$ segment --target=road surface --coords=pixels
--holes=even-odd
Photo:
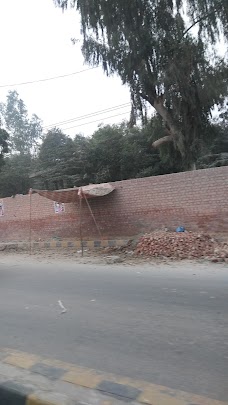
[[[73,262],[55,261],[48,263],[18,256],[9,257],[0,255],[0,346],[7,347],[51,357],[76,364],[147,381],[221,400],[228,400],[228,269],[223,265],[184,263],[177,264],[143,265],[128,266],[121,265],[77,264]],[[67,312],[61,315],[58,300],[67,308]]]

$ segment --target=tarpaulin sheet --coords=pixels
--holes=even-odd
[[[94,185],[94,184],[78,188],[74,188],[58,190],[51,191],[45,190],[40,190],[34,189],[30,190],[34,193],[38,193],[41,196],[60,203],[70,203],[78,201],[80,197],[92,198],[104,196],[111,193],[114,189],[114,187],[108,183],[100,184]]]

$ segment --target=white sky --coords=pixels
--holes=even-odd
[[[0,80],[0,102],[5,100],[8,90],[16,89],[28,108],[29,114],[36,113],[43,121],[43,125],[46,126],[124,104],[129,103],[130,99],[128,88],[121,85],[120,78],[107,78],[100,68],[65,78],[29,85],[1,88],[2,85],[29,81],[77,72],[89,68],[84,64],[80,48],[81,42],[75,45],[71,43],[71,38],[81,38],[79,17],[74,10],[63,13],[59,8],[55,8],[53,0],[0,0],[0,10],[1,20],[0,27],[1,49]],[[130,105],[79,121],[62,125],[56,125],[63,129],[65,133],[73,136],[77,133],[83,133],[88,136],[96,129],[99,123],[114,123],[129,118]],[[78,126],[95,120],[99,122]],[[104,117],[116,116],[103,121]],[[66,130],[72,126],[76,128]]]
[[[0,27],[1,49],[0,80],[0,86],[7,84],[24,82],[66,74],[83,70],[90,66],[83,64],[83,57],[80,50],[81,44],[72,45],[71,38],[81,38],[79,17],[74,10],[63,13],[60,9],[55,7],[52,0],[0,0],[0,10],[1,20]],[[45,126],[124,104],[129,102],[128,106],[79,121],[59,126],[70,136],[80,132],[90,136],[104,117],[119,115],[111,119],[104,120],[103,123],[114,123],[129,118],[130,104],[130,98],[128,88],[121,85],[120,78],[107,78],[100,67],[83,73],[65,78],[29,85],[0,88],[0,102],[4,101],[8,90],[16,89],[29,110],[29,114],[35,113],[42,119]],[[96,120],[100,120],[92,124],[80,126],[79,125]],[[77,125],[74,129],[66,130],[66,128]]]

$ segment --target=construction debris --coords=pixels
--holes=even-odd
[[[114,256],[107,256],[106,259],[106,263],[109,264],[121,263],[123,261],[120,256],[116,256],[112,255]]]
[[[222,243],[217,241],[208,234],[193,232],[186,232],[182,233],[158,231],[153,233],[142,236],[139,241],[136,248],[136,254],[153,257],[159,257],[177,259],[191,259],[206,258],[214,262],[228,262],[228,244],[224,242]]]
[[[58,300],[58,303],[62,311],[61,310],[61,314],[63,314],[67,312],[67,310],[64,306],[61,300]]]

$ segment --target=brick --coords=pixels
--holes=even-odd
[[[120,237],[132,236],[145,232],[150,232],[163,226],[174,228],[181,224],[190,230],[198,230],[214,232],[228,232],[228,223],[225,219],[228,211],[227,203],[228,199],[228,166],[210,169],[137,179],[128,180],[112,183],[116,189],[111,195],[89,201],[103,238],[110,240]],[[53,202],[36,194],[32,194],[32,220],[31,233],[33,241],[48,241],[56,238],[79,239],[79,203],[65,204],[65,213],[55,214]],[[28,241],[30,233],[29,216],[30,201],[28,196],[18,196],[3,199],[4,205],[4,216],[0,217],[0,242],[13,241]],[[87,206],[83,203],[83,214],[82,218],[83,230],[83,239],[100,239],[99,235]]]

